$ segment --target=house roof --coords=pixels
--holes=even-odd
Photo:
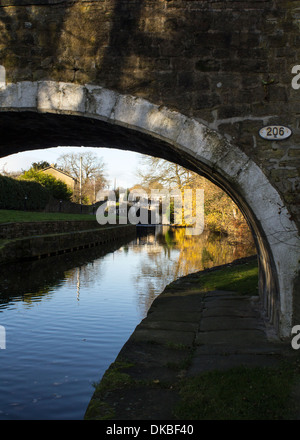
[[[76,179],[69,174],[65,172],[58,169],[57,169],[51,165],[41,170],[42,172],[45,171],[49,169],[53,169],[58,172],[65,175],[73,180],[77,182],[77,179]]]

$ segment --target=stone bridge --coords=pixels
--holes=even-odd
[[[300,1],[281,0],[142,0],[0,0],[0,157],[25,150],[65,145],[121,148],[161,157],[178,163],[205,176],[225,190],[239,206],[251,227],[258,251],[260,271],[259,290],[266,315],[282,337],[289,337],[293,325],[300,324],[300,278],[299,271],[300,249],[299,233],[300,105]],[[259,130],[266,125],[284,125],[291,129],[292,135],[286,140],[266,140],[259,136]]]

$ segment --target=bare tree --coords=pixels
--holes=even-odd
[[[137,172],[137,176],[140,180],[140,185],[144,188],[152,188],[156,185],[161,185],[168,190],[176,188],[182,192],[187,188],[194,189],[199,188],[204,189],[205,211],[205,223],[209,230],[217,232],[223,232],[233,234],[241,230],[246,237],[252,240],[249,229],[243,216],[237,206],[225,192],[205,178],[178,165],[159,158],[150,157],[141,158],[141,166]]]
[[[9,177],[15,178],[19,177],[22,173],[22,171],[6,171],[6,167],[7,163],[5,163],[0,171],[0,175],[6,176]]]
[[[192,183],[194,179],[194,173],[193,173],[179,165],[159,158],[145,156],[141,161],[141,168],[138,170],[137,175],[144,187],[153,188],[161,185],[163,187],[167,189],[177,188],[182,191],[185,187],[189,187]]]
[[[80,169],[81,171],[81,180],[82,184],[81,191],[81,199],[86,203],[95,203],[95,196],[99,190],[107,187],[108,182],[105,173],[105,168],[106,166],[102,158],[100,158],[94,153],[90,151],[81,153],[67,153],[60,156],[57,160],[57,164],[59,169],[67,173],[75,179],[77,180],[78,184],[74,193],[74,200],[78,202],[80,199],[80,189],[79,185],[80,179]]]

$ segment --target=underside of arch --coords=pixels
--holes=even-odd
[[[259,289],[264,309],[268,318],[282,337],[289,336],[293,318],[293,310],[295,299],[293,292],[299,257],[299,238],[296,227],[289,218],[289,214],[277,192],[257,165],[236,146],[232,144],[220,135],[197,121],[163,107],[159,107],[143,99],[117,93],[98,86],[80,86],[72,84],[50,82],[26,83],[8,85],[0,94],[0,157],[22,151],[59,146],[72,146],[109,147],[130,150],[166,159],[177,163],[204,176],[227,192],[240,208],[249,224],[257,247],[260,270],[260,282]]]

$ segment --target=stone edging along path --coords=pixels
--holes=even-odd
[[[179,398],[176,388],[176,383],[183,378],[195,376],[200,373],[218,369],[224,370],[241,365],[250,366],[275,366],[285,356],[290,353],[290,348],[276,337],[265,321],[260,308],[258,296],[248,296],[226,291],[203,292],[194,284],[198,274],[191,274],[172,283],[153,302],[146,317],[137,327],[118,355],[114,363],[110,366],[97,386],[85,414],[85,420],[174,420],[173,409]],[[247,262],[251,259],[242,259],[224,267]],[[216,267],[204,272],[214,271],[220,268]]]

